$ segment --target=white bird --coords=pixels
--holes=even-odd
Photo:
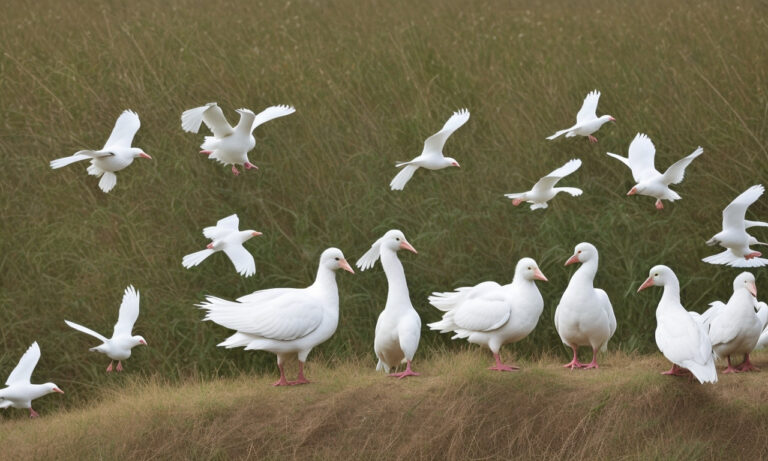
[[[557,182],[564,177],[571,174],[581,167],[582,163],[580,159],[572,159],[538,181],[531,190],[526,192],[505,194],[506,197],[513,200],[513,205],[517,206],[524,202],[531,203],[530,210],[545,209],[548,207],[547,202],[560,192],[565,192],[573,196],[579,196],[584,192],[580,189],[572,187],[554,187]]]
[[[199,107],[185,111],[181,117],[182,128],[188,132],[197,133],[203,121],[212,132],[213,136],[207,136],[201,147],[201,152],[225,165],[232,165],[232,172],[235,176],[240,175],[236,165],[243,165],[245,169],[258,169],[249,160],[247,155],[255,146],[255,139],[252,133],[255,128],[268,121],[294,113],[296,108],[286,105],[271,106],[265,109],[257,115],[250,110],[242,108],[235,111],[241,115],[238,124],[233,128],[228,122],[218,104],[214,102]]]
[[[103,343],[88,350],[106,354],[111,360],[106,370],[109,374],[113,369],[113,361],[118,360],[116,371],[120,373],[123,369],[121,361],[126,360],[130,357],[132,348],[139,345],[147,345],[146,340],[141,336],[132,334],[133,327],[139,315],[140,293],[130,284],[126,289],[119,310],[118,320],[113,329],[112,337],[108,338],[95,331],[83,326],[67,320],[64,321],[69,327],[94,337]]]
[[[566,137],[581,136],[586,136],[592,144],[597,142],[597,138],[591,135],[595,132],[604,124],[610,121],[615,123],[615,118],[609,115],[604,115],[597,118],[596,111],[601,92],[594,90],[585,97],[583,104],[576,117],[576,124],[567,129],[561,130],[545,139],[552,140],[564,134]]]
[[[757,310],[756,314],[761,322],[762,326],[762,331],[754,350],[759,350],[764,348],[768,343],[768,305],[764,302],[758,302],[756,310]]]
[[[409,243],[402,232],[398,230],[390,230],[374,243],[371,247],[355,264],[362,271],[371,268],[380,257],[388,283],[388,293],[385,306],[378,318],[375,330],[374,351],[378,360],[376,370],[382,370],[387,373],[401,363],[406,362],[406,369],[402,372],[390,374],[391,377],[403,378],[420,374],[411,370],[411,363],[418,348],[421,329],[421,321],[411,302],[403,267],[397,256],[397,251],[403,249],[416,253],[418,252]]]
[[[694,152],[671,165],[663,174],[656,170],[654,165],[655,147],[646,134],[638,133],[629,146],[628,158],[608,152],[607,155],[619,160],[631,169],[632,175],[637,184],[630,189],[627,195],[639,194],[653,197],[657,199],[655,204],[656,208],[660,210],[664,208],[662,200],[676,201],[682,198],[677,193],[668,187],[672,184],[679,184],[683,180],[686,167],[697,157],[703,153],[702,147],[698,147]]]
[[[136,157],[151,159],[142,149],[131,147],[135,135],[140,127],[140,121],[138,116],[134,111],[126,110],[118,118],[110,136],[101,150],[81,150],[71,156],[57,159],[50,162],[51,168],[57,169],[82,160],[91,160],[90,165],[87,169],[89,174],[101,178],[98,185],[105,194],[113,189],[117,181],[115,172],[122,170],[129,166]]]
[[[265,350],[277,354],[277,364],[280,371],[280,379],[273,385],[278,386],[310,383],[304,376],[303,368],[308,355],[313,348],[330,338],[337,329],[339,312],[339,299],[335,271],[341,269],[354,273],[340,249],[330,248],[322,252],[315,282],[307,288],[276,288],[258,291],[240,298],[233,302],[210,296],[199,307],[208,311],[204,319],[238,332],[217,345],[226,348],[243,347],[247,350]],[[284,361],[292,355],[298,355],[299,371],[297,381],[287,382],[283,366]]]
[[[663,286],[663,294],[656,310],[657,327],[655,333],[656,344],[665,357],[673,363],[672,369],[661,374],[667,375],[685,375],[684,369],[689,370],[700,383],[717,383],[717,376],[711,343],[704,325],[696,320],[680,303],[680,291],[679,282],[675,274],[669,267],[662,265],[657,265],[650,270],[648,279],[638,288],[638,292],[651,286]]]
[[[713,264],[724,264],[734,267],[760,267],[768,264],[768,259],[760,258],[761,253],[750,249],[750,245],[768,245],[760,242],[745,231],[749,227],[768,227],[768,223],[764,222],[745,220],[746,209],[757,200],[764,193],[764,187],[760,185],[754,185],[741,194],[728,205],[723,211],[722,230],[705,243],[710,246],[719,245],[727,249],[723,252],[705,258],[701,261]]]
[[[30,418],[35,418],[40,415],[31,407],[31,401],[53,392],[64,393],[56,384],[50,382],[43,384],[31,384],[31,376],[41,356],[41,352],[37,342],[34,342],[21,358],[19,362],[9,376],[6,382],[6,388],[0,390],[0,409],[12,407],[15,408],[28,408],[30,411]]]
[[[236,213],[218,221],[216,225],[204,228],[203,235],[213,241],[203,250],[183,256],[182,265],[186,268],[195,267],[215,252],[222,251],[228,256],[238,273],[246,277],[253,275],[256,271],[254,257],[244,248],[243,243],[253,237],[262,235],[261,232],[251,230],[239,231],[239,219]]]
[[[483,282],[472,287],[459,288],[452,292],[434,293],[429,298],[430,304],[444,312],[442,320],[427,325],[433,330],[437,330],[443,333],[454,332],[452,339],[466,338],[468,342],[489,348],[494,355],[495,364],[488,369],[498,371],[517,371],[519,367],[504,364],[500,357],[500,349],[505,344],[520,341],[533,331],[543,310],[543,299],[534,280],[548,281],[534,260],[526,257],[518,260],[512,282],[504,286],[492,281]]]
[[[402,190],[419,167],[431,170],[437,170],[449,167],[460,167],[459,163],[454,159],[450,157],[445,157],[442,151],[446,141],[450,135],[468,121],[470,114],[466,108],[453,113],[442,129],[430,137],[425,141],[422,153],[410,161],[397,163],[395,167],[404,167],[393,179],[390,184],[391,190]]]
[[[563,366],[567,368],[599,368],[596,359],[598,351],[606,351],[609,340],[615,332],[617,324],[615,315],[607,293],[603,289],[594,288],[594,280],[598,267],[598,252],[595,246],[589,243],[583,242],[575,246],[573,255],[565,262],[566,266],[575,263],[583,263],[573,275],[555,311],[554,318],[555,327],[563,343],[573,350],[573,360]],[[591,346],[593,354],[591,363],[583,364],[579,362],[577,352],[578,346]]]

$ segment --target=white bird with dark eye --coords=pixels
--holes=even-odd
[[[702,261],[712,264],[723,264],[735,267],[759,267],[768,265],[768,259],[760,258],[763,253],[751,249],[749,245],[766,245],[747,233],[746,229],[753,227],[768,227],[768,223],[764,222],[745,220],[746,210],[751,205],[763,194],[765,188],[761,185],[754,185],[741,194],[728,205],[722,212],[722,230],[705,243],[711,246],[719,245],[727,249],[722,252],[702,259]]]
[[[239,231],[239,219],[236,213],[218,221],[216,225],[204,228],[203,235],[211,241],[204,250],[189,254],[183,257],[182,264],[185,268],[190,268],[198,265],[215,252],[222,251],[228,256],[238,273],[246,277],[253,275],[256,271],[254,257],[242,246],[245,242],[253,237],[262,235],[261,232],[251,230]]]
[[[615,122],[615,118],[609,115],[604,115],[597,118],[596,111],[601,92],[594,90],[585,97],[583,104],[576,117],[576,124],[567,129],[561,130],[545,139],[551,140],[565,134],[565,137],[584,136],[588,137],[589,141],[593,143],[597,143],[597,138],[591,135],[599,130],[602,125],[608,122]]]
[[[117,323],[114,325],[112,337],[108,338],[95,331],[83,326],[67,320],[64,321],[69,327],[94,337],[103,343],[88,350],[103,353],[112,360],[106,370],[108,374],[113,371],[113,361],[118,361],[116,371],[120,373],[123,369],[121,362],[129,358],[133,348],[139,345],[148,345],[143,336],[133,335],[132,331],[139,314],[140,294],[132,285],[126,288],[119,310]]]
[[[572,187],[554,187],[557,182],[564,177],[569,175],[579,169],[582,163],[580,159],[573,159],[542,178],[535,184],[531,190],[526,192],[505,194],[506,197],[513,200],[513,205],[517,206],[524,202],[531,203],[530,210],[545,209],[548,207],[547,202],[553,198],[560,192],[565,192],[573,196],[580,196],[583,192],[581,189]]]
[[[43,384],[31,384],[31,376],[41,356],[41,351],[36,341],[27,350],[9,376],[6,382],[6,388],[0,390],[0,409],[9,408],[28,408],[30,412],[30,418],[35,418],[40,415],[31,407],[31,402],[36,399],[53,392],[64,394],[64,392],[55,384],[50,382]]]
[[[419,376],[411,368],[411,363],[418,348],[421,328],[421,319],[411,303],[403,266],[397,256],[397,252],[402,249],[417,253],[400,230],[390,230],[374,243],[369,250],[355,263],[361,271],[371,268],[380,257],[388,283],[388,293],[385,306],[378,318],[375,330],[374,351],[378,360],[376,369],[388,373],[399,364],[406,363],[406,369],[401,372],[388,375],[400,379],[410,376]]]
[[[201,123],[205,123],[211,131],[214,136],[207,136],[201,147],[201,152],[225,165],[232,165],[231,170],[235,176],[241,174],[235,165],[240,165],[247,169],[259,169],[249,161],[248,154],[255,146],[255,139],[252,133],[255,128],[268,121],[294,113],[296,108],[286,105],[281,105],[268,107],[258,114],[254,114],[251,110],[242,108],[235,111],[241,116],[238,123],[234,128],[229,124],[217,102],[212,102],[200,107],[185,111],[181,117],[182,128],[187,132],[198,133]]]
[[[425,141],[422,153],[410,161],[397,163],[395,167],[402,167],[402,169],[393,179],[390,184],[391,190],[403,190],[406,184],[411,178],[418,168],[423,168],[433,170],[437,170],[449,167],[460,167],[459,163],[453,158],[449,157],[445,157],[442,151],[449,136],[468,121],[470,114],[467,109],[461,109],[452,115],[440,131],[430,137]]]
[[[126,110],[118,118],[110,135],[103,148],[99,150],[81,150],[71,156],[57,159],[50,162],[51,168],[56,169],[84,160],[90,160],[90,165],[87,169],[89,174],[101,178],[98,185],[101,190],[106,193],[112,190],[116,184],[117,180],[115,172],[122,170],[131,165],[135,158],[141,158],[152,159],[142,149],[131,147],[135,135],[140,127],[140,121],[138,116],[134,111]]]
[[[681,199],[680,195],[668,187],[673,184],[678,184],[683,181],[686,167],[697,157],[703,153],[703,148],[699,147],[692,153],[670,166],[663,174],[656,170],[654,165],[655,147],[647,135],[638,133],[629,146],[628,158],[608,152],[607,155],[619,160],[630,168],[636,185],[631,188],[627,195],[644,195],[656,198],[655,207],[660,210],[664,208],[662,200],[674,201]]]

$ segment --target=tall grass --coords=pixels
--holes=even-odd
[[[219,350],[215,346],[228,332],[201,320],[195,305],[206,294],[232,298],[265,287],[306,285],[312,280],[318,256],[325,247],[338,246],[354,261],[388,228],[401,228],[420,254],[403,256],[412,298],[425,323],[439,318],[426,301],[428,293],[487,280],[509,281],[517,258],[534,256],[551,282],[540,286],[547,305],[533,336],[515,347],[521,357],[562,350],[551,317],[573,269],[561,267],[577,242],[592,241],[602,253],[597,282],[611,297],[620,324],[611,348],[652,351],[656,293],[633,294],[652,264],[669,263],[681,278],[686,306],[696,310],[728,296],[735,270],[703,264],[700,259],[714,251],[703,242],[719,229],[721,208],[748,186],[765,181],[768,170],[768,55],[764,5],[758,2],[565,2],[421,1],[244,2],[173,0],[162,5],[145,0],[122,4],[41,0],[30,5],[10,0],[0,18],[0,217],[0,373],[7,373],[32,340],[39,340],[44,354],[34,379],[55,381],[68,392],[68,399],[50,399],[41,405],[75,405],[104,383],[105,358],[87,352],[93,340],[64,326],[64,318],[109,333],[125,286],[133,283],[142,293],[142,312],[135,330],[150,342],[127,362],[127,374],[157,374],[172,380],[188,375],[232,375],[244,370],[272,370],[274,358],[270,354]],[[259,110],[271,104],[294,104],[298,112],[260,127],[252,159],[261,169],[237,177],[197,153],[202,137],[180,130],[180,112],[210,101],[218,101],[231,120],[237,107]],[[311,361],[356,355],[372,363],[372,331],[388,287],[379,268],[354,275],[340,274],[341,318],[338,334],[314,352]],[[655,142],[661,169],[702,145],[706,152],[692,164],[678,190],[684,199],[657,213],[650,198],[624,196],[633,183],[627,169],[604,152],[624,153],[637,131],[646,132]],[[155,159],[137,161],[119,176],[113,193],[103,194],[81,164],[51,171],[48,161],[104,142],[118,114],[127,107],[139,112],[143,125],[134,141]],[[265,233],[246,244],[257,259],[257,276],[242,279],[221,254],[190,271],[181,267],[181,256],[205,246],[200,229],[235,211],[245,226]],[[447,142],[446,153],[457,158],[463,168],[417,174],[402,193],[388,191],[396,162],[419,154],[424,139],[439,129],[454,109],[469,107],[472,119]],[[539,177],[575,156],[585,163],[567,182],[585,189],[583,197],[558,196],[544,212],[513,207],[501,194],[526,189]],[[598,113],[610,113],[619,121],[598,131],[598,145],[579,139],[544,141],[546,136],[571,124],[585,94],[594,87],[603,91]],[[449,339],[424,331],[420,358]],[[767,198],[750,208],[754,217],[768,216]]]

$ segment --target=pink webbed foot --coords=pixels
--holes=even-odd
[[[305,378],[303,371],[303,366],[304,366],[303,362],[299,362],[299,370],[298,375],[296,380],[294,381],[289,382],[289,385],[297,385],[308,384],[311,382]]]
[[[659,199],[655,202],[655,206],[657,210],[661,210],[664,209],[664,206],[661,200]]]
[[[34,410],[30,407],[30,418],[38,418],[39,416],[39,414]]]
[[[116,371],[118,372],[122,372],[123,370],[123,368],[121,364],[121,361],[118,361],[118,366],[117,364]]]
[[[405,369],[403,372],[398,373],[394,373],[387,375],[390,377],[394,377],[400,379],[402,379],[409,376],[418,376],[421,374],[416,372],[412,371],[411,366],[411,361],[407,361],[406,371]]]
[[[258,167],[254,165],[249,162],[245,162],[244,165],[245,169],[247,170],[254,169],[258,170]]]
[[[208,249],[213,249],[213,243],[209,243],[206,247]]]
[[[574,347],[572,347],[573,352],[573,356],[572,361],[562,366],[564,368],[569,368],[572,370],[575,368],[581,368],[585,366],[585,365],[579,362],[577,355],[577,349]]]
[[[757,251],[754,251],[744,256],[746,260],[749,260],[758,257],[762,256],[762,253]]]
[[[588,138],[591,143],[596,143],[598,142],[597,138],[591,135],[588,135]]]
[[[507,371],[511,372],[520,370],[520,368],[516,366],[508,365],[504,364],[501,359],[499,354],[494,353],[495,364],[487,369],[497,371]]]
[[[727,356],[727,367],[723,370],[722,374],[737,373],[742,371],[732,366],[730,358],[730,356]]]
[[[201,150],[200,153],[202,154],[209,155],[213,153],[213,151],[209,150]]]
[[[749,354],[745,354],[745,361],[736,368],[741,372],[760,371],[760,369],[752,364],[749,357]]]
[[[597,350],[593,348],[593,356],[592,360],[589,364],[585,365],[584,366],[585,369],[599,369],[596,358],[597,354]]]
[[[113,370],[113,363],[112,360],[106,370],[107,373],[111,373]]]
[[[680,376],[684,376],[690,373],[688,370],[679,367],[675,364],[673,364],[672,368],[667,371],[659,373],[663,375]]]
[[[233,175],[238,176],[240,173],[234,164],[231,169],[233,174]]]
[[[280,372],[280,379],[272,384],[274,386],[286,386],[290,385],[285,376],[284,369],[282,365],[278,363],[278,367]]]
[[[518,206],[524,201],[521,199],[513,199],[512,203],[514,207],[515,206]]]

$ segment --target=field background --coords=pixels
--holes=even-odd
[[[658,290],[634,294],[652,265],[665,263],[677,270],[686,307],[700,311],[711,301],[728,297],[736,270],[703,264],[700,259],[714,252],[703,242],[719,230],[722,208],[747,187],[764,181],[768,172],[768,31],[765,2],[599,2],[393,1],[244,2],[173,0],[160,7],[154,2],[38,1],[8,1],[0,21],[0,217],[0,375],[6,376],[32,341],[38,340],[44,353],[33,379],[54,381],[67,392],[66,398],[43,398],[35,406],[41,412],[83,405],[107,383],[114,386],[156,375],[168,381],[275,372],[272,354],[216,349],[228,331],[200,320],[203,314],[193,306],[207,294],[233,298],[265,287],[306,285],[312,281],[320,251],[337,245],[353,263],[386,229],[401,228],[420,254],[402,254],[413,301],[425,324],[440,317],[425,300],[429,293],[487,280],[508,281],[519,257],[534,256],[551,282],[539,285],[547,304],[535,333],[505,354],[535,360],[543,354],[566,356],[552,324],[553,312],[574,268],[562,266],[578,242],[591,241],[601,252],[597,284],[609,293],[620,325],[609,348],[632,353],[652,352]],[[216,100],[232,121],[235,108],[293,104],[298,112],[259,127],[251,160],[262,169],[237,176],[197,153],[203,137],[181,131],[180,112]],[[340,273],[341,319],[336,335],[312,353],[309,363],[328,364],[353,358],[373,368],[372,335],[388,289],[380,266],[360,274]],[[651,198],[624,196],[633,184],[629,170],[604,152],[626,153],[629,142],[639,130],[654,139],[660,170],[702,145],[705,154],[693,162],[683,183],[675,187],[684,199],[656,212]],[[51,171],[48,161],[103,144],[121,110],[137,110],[143,124],[134,142],[152,156],[119,173],[117,188],[104,195],[81,163]],[[121,377],[104,377],[107,360],[88,351],[95,341],[63,325],[66,318],[110,334],[124,288],[130,283],[142,291],[141,315],[134,330],[148,339],[149,347],[136,349]],[[181,268],[181,256],[204,247],[201,228],[235,212],[243,225],[265,233],[245,244],[258,261],[255,277],[239,277],[223,255],[215,255],[194,271]],[[451,137],[445,149],[463,168],[416,174],[403,193],[389,191],[395,161],[411,159],[455,109],[470,108],[471,120]],[[586,190],[582,197],[558,196],[544,212],[513,206],[503,193],[527,190],[539,177],[577,156],[584,166],[562,183]],[[595,146],[580,138],[545,141],[545,136],[571,125],[587,91],[602,90],[598,114],[612,114],[618,121],[599,130]],[[439,352],[458,349],[446,336],[424,331],[416,366]],[[750,208],[751,217],[768,218],[768,198]],[[763,270],[756,271],[759,288],[764,286]]]

